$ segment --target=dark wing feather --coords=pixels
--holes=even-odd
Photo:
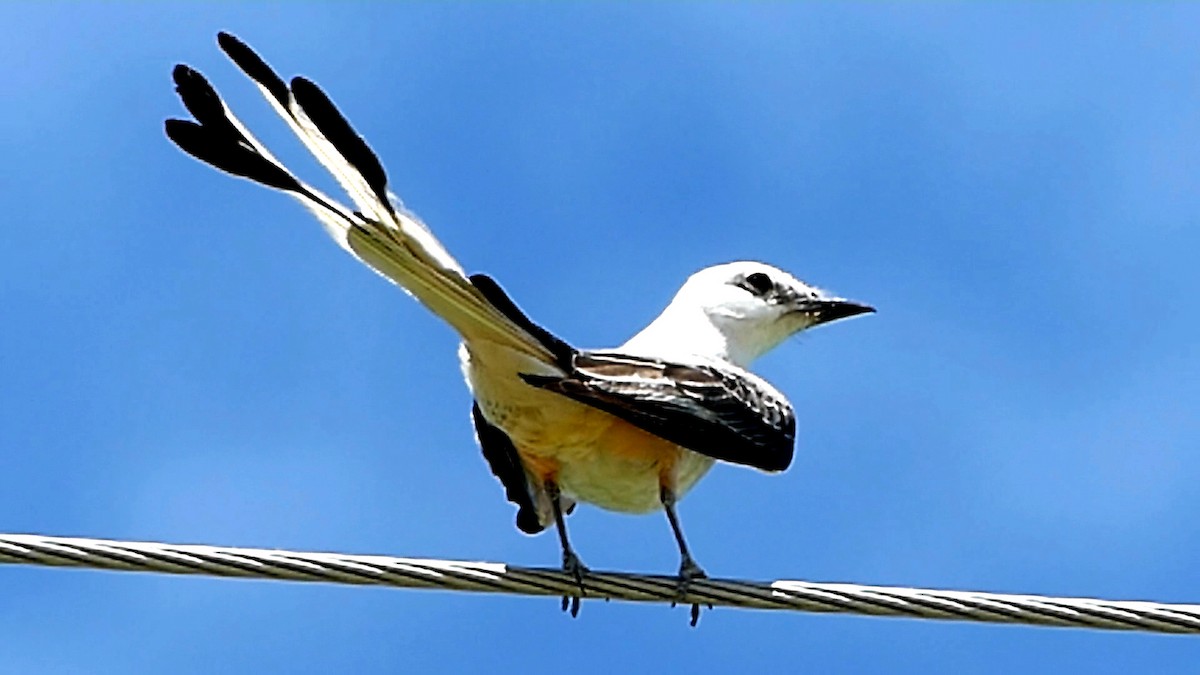
[[[544,530],[545,526],[541,524],[532,498],[526,473],[516,449],[511,440],[504,431],[488,422],[484,417],[477,403],[472,407],[472,417],[481,450],[493,473],[505,488],[507,499],[518,506],[516,525],[521,531],[530,534],[536,534]]]
[[[556,392],[609,413],[671,442],[716,459],[755,467],[767,471],[782,471],[790,465],[794,453],[795,418],[790,404],[767,383],[749,373],[728,365],[688,365],[615,353],[583,352],[576,355],[571,373],[564,377],[523,375],[525,381],[537,387]]]
[[[554,356],[556,363],[565,371],[570,371],[576,350],[567,343],[531,320],[515,303],[498,283],[487,274],[477,273],[468,277],[472,284],[491,304],[511,321],[532,336]]]

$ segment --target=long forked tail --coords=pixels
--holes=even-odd
[[[287,193],[310,210],[339,245],[382,276],[394,282],[453,326],[465,338],[484,338],[547,363],[562,366],[569,364],[571,348],[527,319],[492,279],[482,275],[467,276],[454,258],[419,220],[393,205],[387,189],[387,176],[377,157],[315,83],[297,76],[289,86],[247,45],[228,33],[219,33],[217,42],[230,59],[255,82],[272,106],[349,195],[358,210],[350,210],[299,179],[280,163],[235,117],[200,72],[181,64],[172,71],[177,91],[195,121],[168,119],[165,124],[166,135],[185,152],[221,170]]]

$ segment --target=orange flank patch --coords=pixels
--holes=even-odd
[[[559,472],[561,465],[558,459],[551,457],[531,455],[529,452],[523,452],[518,447],[518,453],[527,471],[543,483],[548,480],[557,480],[557,476]]]
[[[643,462],[657,469],[661,480],[669,475],[679,458],[679,450],[676,445],[615,417],[612,417],[613,422],[598,439],[597,445],[602,451],[632,463]]]
[[[564,463],[605,461],[657,471],[661,481],[669,482],[668,478],[680,456],[680,451],[676,445],[602,411],[580,408],[577,425],[569,430],[563,429],[556,435],[559,441],[550,447],[540,447],[536,444],[517,443],[517,450],[530,473],[543,480],[555,478]],[[562,438],[573,441],[563,445]]]

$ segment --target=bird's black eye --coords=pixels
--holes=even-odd
[[[746,276],[742,285],[744,288],[757,295],[764,295],[774,288],[774,284],[768,275],[760,272],[756,272]]]

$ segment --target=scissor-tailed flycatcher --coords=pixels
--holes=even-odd
[[[232,35],[220,33],[219,46],[255,82],[278,113],[349,194],[358,210],[349,209],[296,178],[236,119],[203,76],[183,64],[173,70],[178,93],[196,121],[167,120],[166,133],[182,150],[217,168],[290,194],[313,213],[339,245],[378,273],[397,284],[456,329],[462,339],[459,354],[466,381],[474,396],[473,420],[483,455],[517,509],[516,527],[532,535],[555,523],[563,550],[563,567],[581,583],[587,571],[568,542],[564,520],[578,500],[616,511],[641,513],[664,508],[681,554],[680,586],[705,575],[689,554],[674,505],[718,459],[775,473],[789,467],[793,453],[796,420],[785,396],[744,368],[798,330],[874,310],[867,306],[831,296],[771,266],[755,262],[734,262],[704,269],[690,277],[661,315],[624,345],[612,350],[577,350],[531,321],[489,276],[468,275],[425,226],[388,191],[385,172],[376,156],[314,83],[298,76],[287,85],[256,53]],[[700,610],[692,606],[693,625]]]

